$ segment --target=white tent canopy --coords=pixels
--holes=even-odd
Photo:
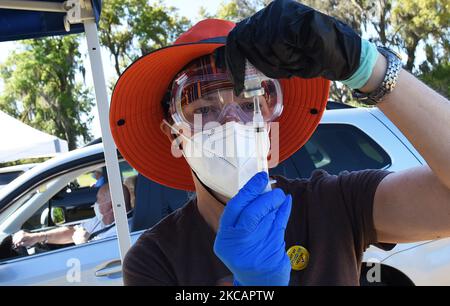
[[[55,155],[59,153],[68,151],[68,146],[66,141],[33,128],[1,111],[0,112],[0,163],[12,161],[27,158],[46,157]]]

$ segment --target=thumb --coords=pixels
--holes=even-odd
[[[244,88],[245,66],[245,58],[239,50],[238,43],[236,39],[234,31],[232,30],[227,37],[227,41],[225,49],[225,60],[228,74],[234,86],[234,92],[236,96],[240,95]]]
[[[237,221],[239,216],[244,208],[258,197],[262,193],[263,193],[268,183],[268,176],[266,172],[259,172],[250,179],[238,193],[238,194],[229,201],[225,207],[224,211],[221,218],[220,222],[222,226],[234,226]]]

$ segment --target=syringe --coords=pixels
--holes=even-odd
[[[260,72],[247,60],[246,61],[244,84],[244,97],[248,98],[252,97],[254,105],[253,124],[255,129],[256,139],[257,169],[258,172],[264,171],[268,174],[267,152],[268,153],[267,133],[263,116],[261,110],[259,97],[264,95],[265,91],[261,83],[269,78]],[[265,191],[271,190],[271,182],[270,181]]]

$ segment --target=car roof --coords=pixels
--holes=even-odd
[[[102,143],[90,146],[71,151],[61,154],[56,157],[37,165],[14,180],[0,190],[0,211],[2,210],[3,206],[35,184],[39,183],[44,178],[51,177],[61,173],[61,171],[76,167],[91,162],[97,162],[104,159],[103,148]]]

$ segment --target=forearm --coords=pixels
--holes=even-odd
[[[450,152],[450,104],[448,100],[434,91],[412,75],[406,71],[402,70],[395,88],[378,106],[383,113],[398,127],[423,157],[443,185],[450,189],[450,164],[449,160]],[[373,73],[367,84],[360,91],[370,91],[376,88],[383,78],[386,67],[386,62],[383,56],[380,55]]]
[[[47,231],[38,233],[40,241],[47,241],[47,243],[54,244],[66,244],[73,243],[73,241],[72,237],[74,232],[74,228],[72,227],[65,227],[67,226]]]

